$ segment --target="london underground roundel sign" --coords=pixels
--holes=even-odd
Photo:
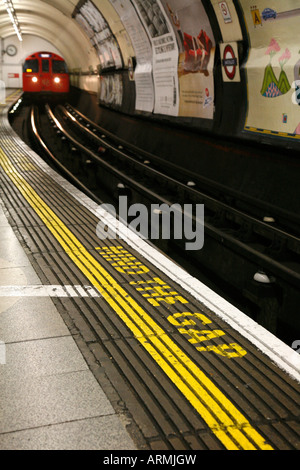
[[[234,51],[231,45],[227,44],[225,48],[224,48],[222,64],[223,64],[225,72],[227,76],[231,81],[235,78],[237,66],[237,59],[235,55]]]

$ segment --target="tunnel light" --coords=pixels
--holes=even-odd
[[[22,36],[19,24],[15,10],[13,4],[12,0],[3,0],[3,4],[5,5],[7,12],[12,23],[16,33],[19,40],[20,41],[22,41]]]

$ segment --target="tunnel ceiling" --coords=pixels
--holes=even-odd
[[[71,67],[78,67],[86,68],[91,64],[96,61],[96,56],[94,50],[87,37],[72,17],[73,12],[78,0],[14,0],[12,1],[23,36],[28,35],[33,35],[45,39],[59,49],[66,60]],[[0,7],[0,36],[4,39],[16,34],[5,7],[4,1],[1,0]]]

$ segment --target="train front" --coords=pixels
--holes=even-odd
[[[26,58],[23,69],[23,90],[26,96],[35,97],[41,97],[45,96],[48,98],[52,97],[65,98],[69,91],[69,76],[66,63],[63,58],[56,54],[48,52],[38,52]]]

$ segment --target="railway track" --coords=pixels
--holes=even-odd
[[[184,247],[187,240],[160,240],[160,247],[173,255],[174,251],[181,253],[182,259],[189,255],[194,263],[217,281],[234,296],[246,305],[246,312],[266,328],[280,336],[280,325],[300,332],[300,322],[296,313],[299,300],[300,268],[299,218],[294,214],[288,214],[276,208],[187,172],[131,145],[119,139],[86,118],[70,105],[58,106],[54,110],[47,104],[42,113],[37,106],[31,109],[30,118],[35,144],[53,164],[85,192],[100,204],[104,199],[117,207],[119,195],[127,195],[129,204],[142,203],[149,208],[154,204],[181,205],[188,204],[203,204],[205,208],[205,242],[202,250],[185,252]]]

